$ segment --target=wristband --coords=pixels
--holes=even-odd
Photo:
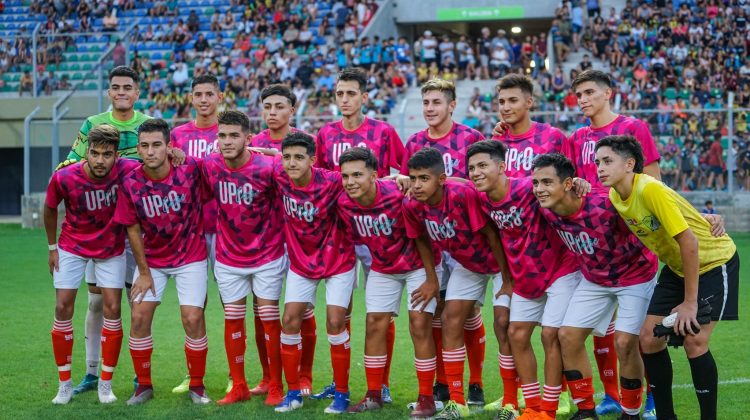
[[[48,250],[50,251],[54,251],[58,249],[57,246],[57,244],[52,244],[48,245]]]

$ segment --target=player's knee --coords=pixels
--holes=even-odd
[[[387,327],[390,316],[385,314],[368,313],[366,317],[366,335],[380,334],[384,334]]]
[[[198,310],[183,311],[182,318],[183,324],[187,330],[193,331],[199,329],[204,323],[204,315],[202,309],[196,309]]]
[[[688,358],[694,358],[700,356],[704,354],[708,351],[709,347],[709,342],[708,337],[701,334],[693,336],[686,336],[684,340],[683,346],[685,350],[686,354]]]
[[[409,321],[410,333],[415,341],[432,340],[432,323],[430,318],[424,317],[417,317],[411,317]]]
[[[282,319],[283,331],[288,334],[294,334],[300,331],[301,329],[302,320],[299,316],[295,316],[287,312],[285,312]]]
[[[133,311],[131,314],[131,329],[136,332],[140,332],[148,328],[150,320],[148,316],[137,311]]]
[[[528,346],[528,333],[524,327],[520,326],[516,323],[512,323],[507,330],[507,331],[511,344],[514,348],[519,349]]]
[[[554,346],[554,345],[559,343],[558,332],[559,330],[556,328],[552,328],[546,327],[542,329],[541,337],[544,348],[549,348]]]
[[[638,352],[638,337],[630,334],[624,333],[620,333],[615,335],[615,349],[617,354],[621,359],[626,360],[631,357],[632,357],[634,353]]]
[[[575,329],[566,327],[561,327],[558,332],[558,338],[560,342],[561,347],[563,351],[573,350],[583,345]]]
[[[104,303],[103,310],[104,317],[108,319],[116,319],[120,318],[120,314],[121,308],[120,302],[116,300],[112,300],[114,301]]]
[[[496,311],[494,315],[494,326],[496,330],[508,330],[510,326],[509,318],[509,314],[505,311]]]
[[[68,320],[72,319],[74,310],[74,305],[70,303],[62,301],[57,301],[55,308],[55,318],[58,320]]]
[[[346,325],[344,316],[329,316],[326,321],[326,326],[328,334],[337,334],[345,330]]]

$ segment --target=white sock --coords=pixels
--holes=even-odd
[[[95,294],[88,292],[89,303],[86,317],[85,328],[86,358],[87,364],[87,374],[98,376],[101,342],[101,332],[103,325],[103,299],[101,294]]]

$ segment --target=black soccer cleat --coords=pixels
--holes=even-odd
[[[450,396],[449,389],[448,385],[436,382],[433,387],[433,396],[435,401],[440,401],[445,402],[450,400]]]
[[[484,393],[482,387],[478,383],[474,383],[469,385],[469,389],[467,403],[470,406],[484,406],[485,404]]]

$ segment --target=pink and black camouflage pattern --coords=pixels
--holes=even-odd
[[[437,149],[443,157],[446,175],[450,177],[467,178],[466,153],[470,145],[478,141],[484,140],[484,136],[479,132],[465,125],[454,122],[451,131],[440,139],[433,139],[428,136],[428,129],[423,130],[410,136],[405,146],[405,152],[401,166],[401,174],[409,176],[409,172],[407,163],[410,157],[423,148],[429,146]]]
[[[259,133],[254,136],[251,140],[250,145],[253,147],[265,148],[270,149],[274,149],[281,152],[281,146],[283,139],[272,139],[270,133],[270,129],[265,129]],[[289,133],[303,132],[294,127],[290,127]]]
[[[532,122],[531,127],[527,132],[516,136],[511,134],[509,130],[502,136],[494,136],[493,140],[501,141],[507,146],[506,160],[506,176],[513,178],[522,178],[532,175],[532,165],[535,158],[540,154],[553,153],[563,153],[565,145],[568,141],[566,135],[558,129],[546,123]]]

